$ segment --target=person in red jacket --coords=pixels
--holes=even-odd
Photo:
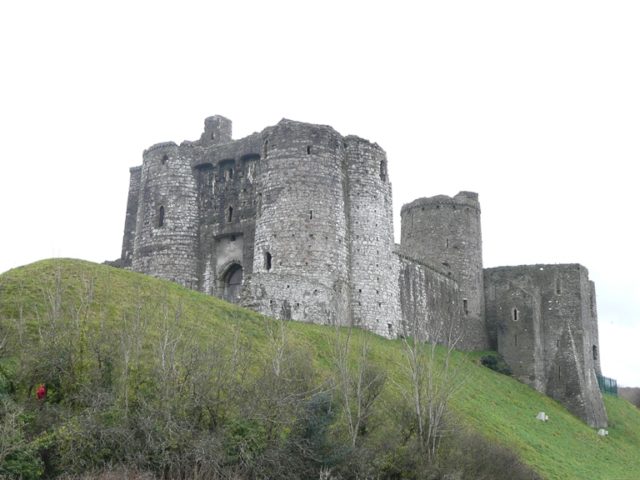
[[[46,398],[47,390],[45,384],[40,384],[36,391],[36,398],[39,400],[43,400]]]

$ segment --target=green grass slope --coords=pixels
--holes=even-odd
[[[270,342],[273,322],[255,313],[165,281],[126,271],[82,261],[57,259],[43,261],[0,274],[0,326],[22,341],[42,335],[42,325],[64,315],[70,319],[74,328],[73,355],[86,359],[87,364],[96,361],[84,339],[100,331],[106,344],[119,342],[123,331],[134,330],[142,321],[145,325],[145,345],[160,345],[169,327],[179,329],[181,335],[199,344],[244,342],[258,355],[271,356]],[[605,401],[609,417],[609,436],[603,438],[557,403],[509,377],[501,375],[479,365],[479,354],[455,353],[453,360],[461,385],[450,403],[458,421],[495,442],[514,449],[527,464],[547,479],[587,479],[640,480],[640,411],[624,400],[607,396]],[[353,332],[355,342],[367,339],[371,348],[371,357],[378,365],[384,365],[389,379],[381,397],[384,408],[392,410],[405,380],[402,342],[382,339],[366,332]],[[330,327],[290,322],[286,330],[293,343],[309,353],[319,371],[329,374],[336,331]],[[538,411],[545,411],[550,420],[545,423],[535,420]],[[10,358],[4,358],[5,371],[16,367]],[[141,356],[150,354],[151,347],[144,347]],[[78,371],[74,381],[81,381],[83,373]]]

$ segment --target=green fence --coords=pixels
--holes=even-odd
[[[603,393],[607,393],[612,394],[617,396],[618,392],[617,381],[614,379],[598,375],[597,377],[599,388]]]

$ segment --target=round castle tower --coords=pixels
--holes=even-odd
[[[477,193],[462,191],[452,198],[444,195],[418,199],[401,207],[401,244],[404,251],[422,261],[445,271],[458,281],[462,298],[463,314],[463,337],[460,341],[459,348],[470,350],[488,348],[488,342],[485,323],[480,206]]]
[[[189,158],[184,157],[176,144],[171,142],[154,145],[143,153],[143,162],[141,175],[135,239],[132,266],[133,270],[170,280],[192,288],[197,286],[197,276],[198,208],[196,198],[197,192]]]
[[[251,306],[266,314],[282,318],[318,323],[350,324],[348,288],[348,243],[345,207],[346,172],[343,168],[344,150],[341,136],[330,127],[283,120],[274,127],[264,131],[260,174],[258,179],[253,267],[250,283]]]
[[[348,197],[348,211],[350,239],[351,306],[353,314],[353,324],[387,337],[395,337],[398,333],[396,320],[400,318],[399,305],[399,265],[396,256],[392,254],[394,246],[391,186],[387,171],[387,161],[385,151],[377,145],[355,136],[347,136],[344,142],[349,182]]]

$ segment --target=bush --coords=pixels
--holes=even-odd
[[[542,480],[540,476],[523,463],[514,452],[475,433],[464,432],[453,436],[441,460],[441,467],[445,475],[453,475],[460,480]]]
[[[39,442],[31,442],[26,438],[25,429],[27,418],[23,413],[22,409],[7,397],[0,394],[0,478],[28,480],[39,478],[44,471],[44,465],[39,454]]]
[[[58,478],[61,480],[120,480],[124,479],[131,480],[155,480],[155,478],[150,472],[143,472],[133,469],[129,469],[125,467],[120,467],[112,469],[110,468],[90,473],[86,473],[81,475],[64,475]]]
[[[512,371],[510,367],[499,353],[494,353],[481,357],[480,362],[482,365],[492,370],[505,375],[512,375]]]

